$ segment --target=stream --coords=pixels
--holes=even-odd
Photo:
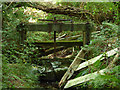
[[[55,61],[53,62],[43,62],[43,65],[39,66],[36,67],[38,67],[34,72],[40,75],[38,77],[39,84],[37,84],[41,87],[38,89],[47,90],[59,90],[60,88],[59,89],[58,84],[61,79],[67,70],[71,62],[67,63],[69,62],[63,63],[59,61]]]
[[[43,63],[42,61],[43,64],[39,66],[38,67],[36,71],[35,69],[35,73],[39,74],[38,75],[38,79],[39,83],[36,85],[40,88],[37,89],[42,90],[63,90],[63,87],[61,88],[58,87],[58,85],[63,76],[68,69],[68,68],[72,62],[73,61],[67,60],[66,62],[60,61],[62,60],[56,61],[45,61],[45,59]],[[80,90],[81,88],[82,87],[77,86],[79,87],[71,87],[67,89],[64,90]],[[75,72],[75,73],[72,78],[73,78],[80,72]],[[82,89],[86,89],[84,90],[88,89],[87,86],[86,88],[82,88]]]

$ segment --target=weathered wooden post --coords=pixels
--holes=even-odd
[[[54,30],[54,59],[56,59],[56,30],[57,28],[52,29]],[[56,22],[56,18],[55,16],[53,21],[56,26],[57,20]]]
[[[86,45],[88,45],[90,43],[91,33],[91,28],[90,23],[86,23],[86,27],[84,31],[83,32],[83,46]]]
[[[21,44],[25,44],[26,36],[27,33],[24,29],[20,32],[21,36]]]
[[[23,23],[21,23],[18,27],[17,25],[17,29],[20,35],[20,40],[19,38],[20,42],[19,40],[20,43],[18,44],[25,44],[24,40],[26,40],[26,36],[27,32],[25,28]]]
[[[54,60],[56,57],[56,31],[54,31]]]

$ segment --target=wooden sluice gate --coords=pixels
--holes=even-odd
[[[48,32],[52,32],[53,30],[54,34],[54,41],[47,41],[37,42],[33,42],[33,44],[35,44],[37,46],[43,45],[47,46],[51,45],[55,47],[53,48],[56,48],[56,46],[66,46],[64,45],[69,46],[82,46],[89,43],[90,42],[91,32],[91,31],[95,30],[94,29],[93,25],[89,23],[75,24],[74,24],[72,20],[60,19],[57,20],[55,17],[52,21],[52,18],[51,20],[43,19],[38,19],[41,21],[50,21],[51,23],[42,24],[40,23],[20,23],[22,24],[18,25],[17,30],[19,31],[20,35],[20,43],[22,44],[26,43],[23,41],[25,41],[27,37],[26,38],[27,31],[37,31]],[[64,42],[60,41],[57,41],[56,38],[56,32],[60,32],[63,31],[82,31],[83,33],[83,40],[81,41],[76,40],[78,41],[73,40],[75,41],[65,41],[67,42],[63,41]],[[62,23],[62,21],[70,21],[70,23]]]

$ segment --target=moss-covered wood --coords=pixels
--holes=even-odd
[[[90,36],[91,32],[91,31],[95,30],[94,29],[93,25],[90,23],[75,24],[67,23],[50,23],[46,24],[34,23],[30,23],[28,24],[21,24],[17,26],[17,30],[23,33],[19,33],[21,34],[21,38],[26,37],[23,35],[25,35],[23,31],[26,31],[24,32],[29,31],[40,31],[49,32],[54,31],[58,32],[65,31],[83,31],[83,37],[84,35],[83,40],[84,45],[87,44],[89,44],[91,35]],[[25,41],[22,39],[21,43],[22,43]],[[81,45],[82,44],[78,45],[81,46]],[[71,44],[70,42],[69,44]]]
[[[71,40],[73,41],[56,41],[56,46],[83,46],[83,41],[75,40]],[[31,43],[37,46],[54,46],[54,42],[52,41],[41,41],[43,42],[39,41],[41,42],[37,42]]]
[[[91,23],[86,23],[86,28],[83,32],[83,45],[87,45],[86,44],[88,45],[90,43],[91,33],[91,29],[92,31],[90,24]]]
[[[36,23],[34,24],[26,24],[24,25],[24,29],[28,31],[44,31],[45,32],[56,31],[60,32],[61,31],[84,31],[86,28],[86,24],[85,23],[81,24],[73,24],[69,23],[69,24],[62,23],[58,23],[54,24],[55,23],[44,24]],[[91,28],[92,30],[92,27]]]

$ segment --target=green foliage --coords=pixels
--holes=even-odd
[[[3,16],[3,20],[2,39],[2,51],[3,57],[2,55],[3,67],[3,88],[29,88],[36,87],[37,80],[38,75],[32,72],[31,64],[36,62],[34,61],[38,59],[37,55],[40,53],[40,49],[37,48],[30,44],[29,43],[29,47],[26,45],[19,45],[19,34],[16,29],[17,25],[18,25],[22,22],[26,24],[31,17],[35,19],[39,17],[34,14],[25,14],[25,10],[28,5],[27,3],[14,2],[12,3],[3,3],[3,12],[2,10]],[[117,25],[112,23],[104,22],[101,26],[101,30],[100,35],[94,34],[93,35],[92,39],[89,45],[86,45],[84,48],[89,50],[87,59],[89,59],[98,55],[108,50],[107,43],[110,43],[106,41],[110,38],[116,37],[117,35],[118,26]],[[76,7],[81,9],[85,9],[89,11],[95,16],[99,17],[99,14],[105,14],[105,20],[108,20],[106,14],[113,15],[112,17],[114,18],[116,22],[114,23],[118,23],[118,19],[117,14],[118,16],[117,7],[112,2],[106,3],[100,3],[72,2],[74,3],[68,2],[62,2],[61,4],[64,6],[72,7]],[[80,85],[84,87],[89,87],[93,86],[93,87],[97,88],[101,87],[102,88],[107,86],[111,88],[112,87],[117,87],[119,86],[118,82],[119,76],[120,78],[119,73],[117,69],[118,68],[117,66],[113,69],[104,77],[100,75],[94,80],[87,83],[84,83]],[[51,36],[50,37],[49,33],[42,32],[38,32],[32,33],[34,32],[28,32],[27,35],[28,39],[24,42],[37,41],[42,41],[53,40],[53,32],[50,32]],[[57,19],[71,19],[77,23],[82,23],[88,21],[89,17],[86,18],[88,19],[80,20],[83,18],[82,16],[78,17],[66,16],[66,15],[46,14],[48,15],[44,18],[47,19],[53,19],[53,17],[57,17]],[[106,67],[106,64],[104,64],[98,60],[93,66],[93,67],[86,69],[80,72],[77,76],[77,77],[93,72],[97,69],[102,69]],[[58,33],[57,32],[57,36],[64,35],[62,34],[66,34],[69,36],[80,34],[80,32],[62,31],[64,32]],[[118,47],[115,44],[114,47]],[[22,5],[22,7],[18,6]]]
[[[107,38],[114,37],[118,36],[117,35],[118,27],[116,24],[104,22],[102,23],[103,27],[100,29],[102,29],[101,34],[102,32],[105,36],[106,35]]]
[[[27,40],[28,42],[41,41],[47,41],[53,39],[53,35],[54,36],[53,34],[55,33],[51,33],[51,35],[48,34],[50,33],[44,32],[33,32],[35,33],[31,32],[28,32],[27,35]]]
[[[91,13],[92,11],[92,15],[93,14],[95,19],[99,21],[97,22],[107,21],[111,21],[109,20],[116,22],[118,25],[119,20],[118,22],[118,4],[116,5],[112,2],[90,2],[86,3],[86,5],[84,7],[84,9],[89,10]]]
[[[19,45],[19,34],[16,29],[17,25],[21,23],[22,22],[28,22],[31,16],[27,15],[27,17],[24,13],[24,11],[25,7],[15,7],[20,3],[13,3],[9,5],[6,5],[10,3],[3,3],[3,9],[2,13],[3,19],[2,39],[2,56],[3,68],[2,66],[3,74],[3,88],[28,88],[35,87],[35,83],[36,83],[38,78],[37,77],[34,73],[31,72],[32,70],[30,63],[28,65],[28,62],[31,62],[31,58],[32,56],[34,57],[33,53],[36,49],[37,48],[25,46],[21,45]]]
[[[94,18],[94,22],[96,22],[100,24],[101,22],[106,21],[112,21],[116,23],[117,24],[119,23],[119,19],[118,14],[119,16],[118,9],[118,2],[113,3],[115,2],[59,2],[58,4],[62,6],[69,7],[76,7],[80,9],[82,13],[82,10],[87,10],[89,13],[90,14],[94,17],[91,18],[90,16],[86,15],[82,15],[74,21],[78,20],[77,21],[79,20],[82,21],[89,21],[91,22]]]
[[[94,12],[93,14],[99,12],[109,13],[107,12],[110,11],[112,12],[113,11],[117,11],[117,7],[113,4],[115,3],[109,2],[95,2],[97,3],[91,2],[90,2],[86,3],[87,4],[83,7],[86,9]],[[98,8],[99,7],[101,8]]]
[[[82,48],[86,48],[84,49],[88,50],[88,52],[89,56],[87,58],[89,59],[98,55],[100,55],[100,54],[112,49],[113,48],[118,47],[118,41],[117,37],[118,29],[118,25],[111,23],[103,22],[103,25],[101,25],[101,29],[100,33],[96,34],[98,33],[93,33],[92,36],[93,39],[91,40],[89,45],[86,45]],[[111,45],[112,46],[108,46],[108,44],[111,44]],[[110,43],[114,43],[112,44]]]
[[[119,88],[120,83],[119,78],[120,80],[120,75],[119,68],[120,70],[120,65],[116,66],[112,69],[108,71],[107,71],[105,75],[99,75],[93,80],[91,80],[87,82],[85,82],[81,84],[77,85],[77,88],[81,87],[79,88],[83,88],[87,87],[89,89],[111,89],[112,88],[119,89],[120,87]]]
[[[87,74],[89,73],[90,68],[86,68],[88,69],[82,70],[77,76],[76,74],[76,78]]]
[[[120,64],[119,66],[115,66],[110,72],[105,75],[100,75],[98,76],[93,80],[88,83],[90,85],[88,86],[93,86],[95,88],[119,88],[120,83],[119,78],[120,80],[120,74],[119,70],[120,68]]]
[[[28,88],[35,87],[35,85],[37,82],[38,77],[33,73],[32,72],[32,67],[28,64],[19,63],[19,64],[17,63],[13,64],[9,64],[7,61],[8,58],[4,56],[1,58],[4,58],[2,59],[6,61],[3,61],[3,68],[2,66],[3,74],[3,79],[2,77],[3,84],[2,82],[3,88]]]
[[[102,61],[99,60],[97,61],[93,64],[89,66],[88,65],[88,69],[81,70],[79,74],[75,77],[81,77],[79,76],[85,75],[89,73],[94,73],[92,72],[98,71],[107,67],[109,63],[113,57],[108,58],[106,54],[106,51],[108,51],[112,49],[113,48],[114,48],[118,47],[118,43],[117,42],[118,39],[114,37],[117,37],[118,27],[119,26],[113,23],[103,22],[102,26],[101,24],[101,29],[100,33],[93,33],[92,36],[93,39],[91,40],[89,45],[86,45],[82,48],[87,50],[90,51],[86,54],[88,54],[86,58],[88,59],[86,60],[88,60],[99,55],[103,53],[103,54],[100,59],[104,57],[106,58]],[[107,72],[106,71],[106,75],[100,75],[95,78],[95,79],[81,84],[76,87],[93,88],[101,89],[108,88],[114,88],[118,89],[119,87],[119,85],[120,81],[119,83],[120,75],[119,70],[120,66],[115,66],[114,68]],[[107,45],[111,43],[112,43],[114,44],[110,44],[112,45],[110,46]]]

